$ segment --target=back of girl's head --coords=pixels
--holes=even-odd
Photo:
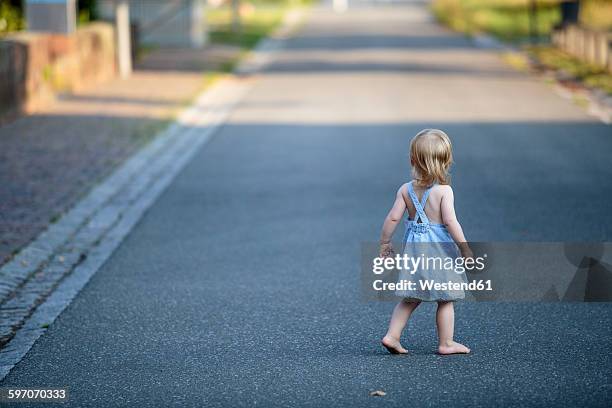
[[[452,162],[452,146],[449,138],[447,134],[441,130],[435,129],[424,129],[417,134],[412,140],[410,146],[410,159],[413,170],[413,176],[419,184],[426,186],[436,183],[441,184],[450,184],[450,178],[448,171]]]

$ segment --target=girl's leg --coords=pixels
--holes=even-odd
[[[411,314],[418,306],[421,302],[410,302],[402,300],[395,307],[391,317],[388,332],[381,341],[383,346],[392,354],[405,354],[409,352],[401,346],[400,339],[401,335]]]
[[[469,353],[470,349],[459,343],[453,341],[454,329],[454,307],[453,302],[438,302],[438,307],[436,317],[439,341],[438,354],[448,354]]]

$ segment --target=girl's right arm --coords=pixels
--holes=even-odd
[[[406,209],[406,205],[402,195],[402,189],[404,188],[405,184],[397,190],[395,201],[393,206],[386,217],[382,228],[380,242],[380,257],[393,256],[393,249],[391,243],[392,236],[398,224],[401,220]]]
[[[454,205],[454,196],[452,188],[448,185],[445,185],[442,197],[441,206],[441,211],[442,219],[449,233],[459,248],[463,257],[473,257],[472,251],[467,243],[461,226],[456,216]]]

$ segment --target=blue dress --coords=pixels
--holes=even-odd
[[[410,270],[400,269],[398,281],[413,282],[410,290],[397,290],[396,295],[412,300],[429,301],[450,301],[465,298],[465,293],[463,289],[456,289],[460,286],[455,284],[467,283],[466,274],[458,272],[455,261],[461,257],[457,246],[444,225],[429,222],[424,210],[432,186],[425,191],[420,203],[414,189],[411,181],[407,186],[407,192],[416,210],[414,220],[406,219],[406,230],[403,240],[403,254],[415,258],[423,258],[419,267],[415,267]],[[442,284],[434,287],[434,283]]]

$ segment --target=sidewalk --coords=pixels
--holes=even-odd
[[[134,74],[127,80],[116,79],[80,93],[62,96],[45,110],[0,127],[0,265],[6,262],[12,254],[35,237],[96,183],[166,126],[175,116],[205,85],[210,78],[205,76],[204,70],[220,72],[228,62],[235,59],[241,52],[237,47],[214,45],[202,50],[185,50],[161,49],[150,52],[137,64]]]

